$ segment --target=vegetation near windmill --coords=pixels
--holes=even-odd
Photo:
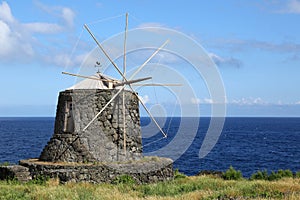
[[[278,180],[284,178],[292,178],[294,175],[292,171],[287,169],[288,170],[283,170],[281,169],[277,171],[273,171],[269,174],[267,170],[263,170],[263,171],[258,170],[257,172],[253,173],[249,179],[250,180],[264,180],[273,181]],[[222,178],[225,180],[239,180],[243,178],[242,172],[238,170],[235,170],[231,165],[228,170],[224,173],[222,174]],[[295,175],[296,179],[298,175],[298,179],[299,177],[299,173],[298,171]]]
[[[242,178],[235,180],[225,180],[220,177],[212,175],[190,176],[186,176],[176,170],[177,175],[174,180],[150,184],[137,184],[131,176],[127,175],[121,175],[115,178],[114,184],[69,183],[65,184],[60,184],[58,179],[39,179],[25,184],[21,184],[15,180],[9,181],[0,181],[0,199],[89,199],[178,199],[266,199],[300,199],[300,180],[299,176],[300,172],[296,173],[295,177],[287,177],[283,176],[275,181],[263,180],[249,180]],[[239,176],[240,173],[231,167],[224,173],[233,177]],[[289,170],[279,170],[274,174],[281,174],[290,175]],[[257,171],[255,174],[259,174]]]
[[[295,176],[296,178],[300,178],[300,171],[298,172],[296,172]]]
[[[228,180],[238,180],[243,178],[243,176],[241,172],[242,171],[239,171],[235,170],[231,165],[228,170],[222,175],[223,179]]]
[[[290,170],[283,170],[281,169],[276,172],[272,171],[269,175],[268,172],[266,170],[262,171],[260,171],[260,170],[255,173],[251,175],[250,180],[267,180],[272,181],[287,177],[288,178],[293,177],[293,172]],[[296,172],[295,177],[297,177],[297,173]]]
[[[132,176],[125,174],[123,175],[117,176],[112,182],[112,184],[136,184],[136,182],[133,178]]]
[[[267,170],[263,170],[263,171],[258,170],[257,172],[251,175],[250,180],[268,180],[269,175],[268,174]]]
[[[9,166],[11,164],[8,162],[2,162],[4,163],[0,163],[0,166]]]
[[[174,172],[174,179],[179,179],[188,177],[184,174],[182,172],[181,174],[177,168]]]

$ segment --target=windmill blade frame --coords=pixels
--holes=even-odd
[[[98,41],[87,25],[86,23],[84,26],[96,43],[100,49],[109,60],[113,66],[114,66],[118,73],[121,75],[124,80],[128,82],[127,78],[124,75],[120,70],[119,68],[110,57],[102,46]],[[128,84],[128,85],[131,90],[137,97],[139,101],[142,105],[150,117],[154,122],[164,136],[165,137],[167,137],[167,135],[162,129],[157,122],[153,116],[142,101],[140,97],[136,94],[134,90],[130,84]],[[155,55],[170,41],[168,40],[167,40],[141,65],[138,69],[139,72]],[[135,73],[129,78],[133,78],[137,73]]]

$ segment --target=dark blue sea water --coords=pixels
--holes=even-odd
[[[188,175],[194,175],[203,170],[210,170],[225,171],[231,165],[242,172],[245,177],[249,177],[254,171],[267,169],[269,171],[281,169],[289,169],[295,172],[300,170],[300,118],[226,118],[223,130],[217,143],[209,154],[201,160],[198,155],[210,122],[210,118],[201,118],[198,130],[189,147],[185,152],[179,152],[178,158],[174,164],[174,168],[178,168],[182,172]],[[54,118],[0,118],[0,163],[6,162],[15,163],[22,159],[35,158],[39,156],[44,146],[53,134]],[[151,136],[143,137],[144,152],[150,154],[162,148],[173,141],[184,119],[187,124],[185,131],[189,132],[189,127],[195,127],[195,122],[194,118],[168,118],[164,128],[168,133],[168,139],[162,139],[161,133]],[[146,127],[150,120],[147,118],[141,118],[141,124]],[[180,143],[190,142],[183,139]],[[174,152],[169,152],[170,154],[174,155]]]

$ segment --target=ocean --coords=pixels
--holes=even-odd
[[[244,177],[248,177],[258,170],[262,170],[275,171],[279,169],[289,169],[295,172],[300,170],[300,118],[261,118],[232,117],[226,118],[222,132],[214,148],[203,158],[199,158],[199,151],[210,123],[211,118],[200,118],[200,122],[192,118],[167,118],[163,129],[168,133],[168,137],[164,139],[161,133],[155,132],[156,129],[152,127],[155,134],[143,133],[149,131],[149,127],[150,119],[141,117],[141,121],[143,138],[143,148],[145,155],[157,155],[154,153],[160,153],[164,156],[176,157],[174,164],[174,168],[187,175],[194,175],[203,170],[224,171],[231,166],[242,172]],[[0,120],[0,162],[18,163],[19,160],[31,158],[37,158],[53,134],[54,124],[54,118],[43,117],[41,118],[8,118],[2,117]],[[173,144],[174,140],[179,140],[176,138],[182,124],[186,124],[183,130],[188,134],[195,126],[197,130],[193,138],[184,137],[175,143],[177,145],[172,152],[164,151],[159,151]]]

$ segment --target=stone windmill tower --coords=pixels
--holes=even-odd
[[[41,153],[39,160],[43,161],[60,162],[107,162],[125,160],[135,160],[142,157],[142,147],[139,110],[139,102],[143,106],[153,121],[158,127],[161,133],[166,137],[166,135],[151,114],[132,87],[131,84],[150,79],[151,77],[142,78],[133,80],[134,76],[167,44],[168,40],[160,47],[128,78],[126,78],[126,40],[127,32],[128,16],[126,13],[126,23],[124,43],[123,73],[109,56],[86,25],[85,27],[97,44],[101,50],[122,77],[122,80],[117,80],[104,75],[99,72],[92,76],[84,76],[76,74],[64,73],[86,79],[67,89],[59,94],[55,123],[55,127],[53,136]]]
[[[56,115],[54,133],[48,144],[44,148],[39,158],[28,159],[19,161],[19,165],[4,167],[0,167],[1,174],[0,179],[14,178],[25,181],[41,177],[58,178],[61,183],[72,182],[111,183],[120,176],[125,174],[130,176],[139,183],[148,183],[173,179],[174,175],[173,166],[173,162],[170,158],[142,156],[142,141],[140,125],[139,104],[143,106],[164,137],[167,136],[153,117],[138,95],[133,89],[131,84],[151,79],[151,77],[137,79],[133,79],[136,74],[166,45],[167,41],[159,48],[128,78],[126,78],[126,41],[128,17],[126,13],[126,23],[124,44],[123,73],[118,67],[99,43],[86,25],[85,27],[104,54],[122,77],[122,81],[107,76],[99,72],[91,76],[83,76],[78,74],[64,73],[70,75],[85,78],[73,86],[59,93]],[[159,86],[163,84],[152,84],[155,86]],[[131,162],[114,162],[117,161],[129,161]]]

